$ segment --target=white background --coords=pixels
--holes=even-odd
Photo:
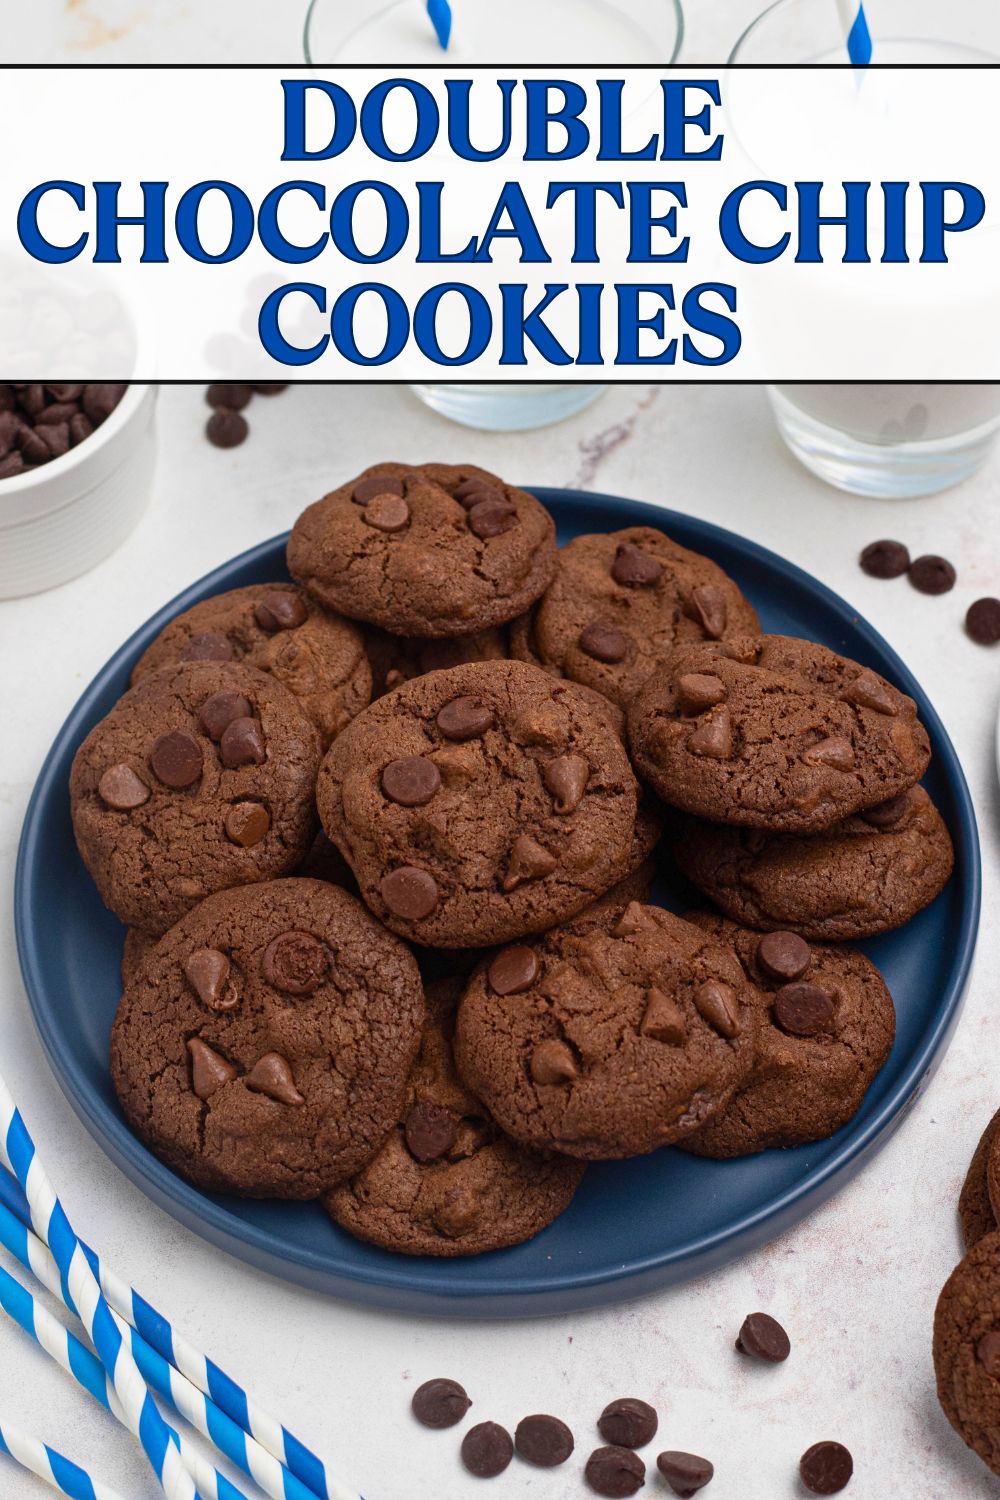
[[[466,433],[428,414],[405,390],[312,389],[254,406],[252,442],[230,455],[213,451],[199,438],[205,414],[199,389],[163,392],[160,411],[161,462],[154,504],[130,542],[91,575],[43,597],[0,605],[0,693],[4,724],[0,771],[0,1062],[28,1117],[79,1230],[181,1327],[321,1451],[337,1457],[371,1500],[463,1500],[481,1493],[545,1500],[585,1493],[576,1462],[550,1476],[517,1468],[483,1488],[457,1466],[457,1434],[431,1435],[412,1426],[405,1410],[414,1385],[430,1375],[454,1374],[476,1397],[475,1415],[512,1425],[529,1410],[554,1410],[575,1427],[581,1459],[597,1439],[591,1423],[607,1399],[628,1392],[659,1405],[662,1443],[705,1452],[718,1466],[711,1500],[803,1500],[794,1475],[798,1455],[818,1437],[842,1438],[858,1459],[851,1500],[991,1500],[1000,1487],[952,1434],[934,1401],[929,1328],[936,1292],[960,1254],[954,1202],[979,1129],[1000,1102],[996,1014],[998,845],[993,740],[1000,657],[967,642],[960,621],[973,598],[1000,591],[1000,461],[964,489],[931,501],[876,503],[839,496],[800,471],[775,438],[762,392],[752,389],[618,390],[571,423],[539,434],[504,438]],[[582,485],[663,502],[723,523],[775,548],[845,594],[890,640],[924,682],[957,745],[976,798],[983,840],[986,920],[962,1027],[935,1081],[891,1143],[833,1203],[772,1246],[704,1281],[626,1308],[529,1324],[463,1326],[366,1313],[276,1284],[212,1250],[157,1210],[110,1165],[65,1104],[40,1051],[18,975],[10,913],[15,844],[38,765],[67,711],[102,661],[148,614],[200,573],[283,527],[331,481],[386,456],[384,433],[391,431],[393,456],[475,461],[531,483]],[[296,55],[298,5],[229,0],[189,6],[92,0],[68,5],[35,3],[5,16],[4,48],[11,56],[36,57],[29,23],[50,17],[60,56],[80,62],[102,57],[249,60]],[[157,1491],[132,1443],[6,1320],[0,1323],[0,1412],[86,1463],[131,1500],[152,1500]],[[956,592],[937,601],[860,574],[854,557],[864,543],[885,534],[903,537],[914,552],[944,551],[960,569]],[[796,1348],[781,1370],[749,1369],[730,1350],[743,1314],[759,1306],[784,1319]],[[720,57],[756,6],[745,0],[691,0],[689,59]],[[2,1500],[29,1500],[43,1489],[0,1459]]]

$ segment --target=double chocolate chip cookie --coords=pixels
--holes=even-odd
[[[308,508],[293,527],[287,553],[289,570],[323,605],[401,636],[434,637],[464,636],[501,625],[525,611],[544,591],[554,576],[557,559],[554,522],[535,498],[479,468],[430,464],[419,467],[388,463],[377,465]]]
[[[931,758],[928,736],[916,716],[915,704],[876,673],[821,646],[790,637],[760,636],[685,647],[674,653],[665,671],[648,682],[629,707],[629,737],[636,769],[666,802],[687,812],[719,822],[787,832],[818,832],[862,809],[886,803],[917,783]]]
[[[196,661],[237,662],[268,673],[291,691],[317,729],[324,748],[371,699],[372,677],[361,630],[355,623],[322,610],[302,589],[288,582],[247,586],[200,602],[171,621],[141,656],[132,673],[133,685],[160,668]]]
[[[571,923],[529,943],[504,948],[476,970],[460,1006],[456,1029],[456,1056],[461,1077],[511,1137],[525,1145],[587,1159],[614,1159],[642,1154],[687,1137],[721,1111],[749,1074],[754,1050],[753,1003],[743,971],[732,953],[703,931],[660,908],[633,903],[612,928],[577,932]]]
[[[422,945],[441,948],[485,947],[548,927],[577,913],[611,887],[628,870],[636,826],[637,788],[624,748],[585,695],[520,662],[469,664],[413,680],[365,710],[332,746],[320,772],[317,795],[323,826],[351,865],[367,905],[391,929]]]
[[[400,1119],[377,1155],[362,1172],[327,1195],[323,1202],[336,1223],[357,1237],[397,1253],[451,1257],[477,1254],[520,1243],[540,1232],[569,1205],[585,1169],[582,1163],[530,1152],[503,1137],[483,1107],[458,1079],[452,1055],[453,1016],[462,988],[461,979],[441,980],[427,988],[428,1020]]]
[[[511,634],[512,654],[596,689],[621,706],[627,704],[662,661],[678,644],[757,633],[760,628],[756,613],[732,580],[711,560],[683,548],[652,527],[634,527],[616,533],[577,537],[560,551],[557,575],[533,615],[519,622]]]
[[[403,944],[382,929],[353,897],[321,882],[294,878],[215,894],[172,928],[143,962],[123,995],[110,1038],[113,1083],[130,1128],[173,1169],[204,1189],[257,1197],[313,1199],[354,1173],[371,1157],[398,1118],[424,1018],[423,991],[414,959]]]
[[[933,1354],[939,1400],[948,1420],[965,1443],[976,1452],[994,1473],[1000,1475],[1000,1231],[988,1233],[976,1243],[950,1277],[938,1300],[934,1321]]]
[[[756,1014],[754,1062],[750,1076],[726,1108],[703,1129],[682,1144],[694,1154],[719,1158],[741,1157],[772,1148],[788,1147],[825,1139],[854,1117],[870,1085],[889,1056],[895,1033],[895,1014],[891,996],[875,966],[860,952],[844,947],[810,945],[795,933],[778,931],[762,935],[711,914],[696,913],[687,919],[727,947],[737,958],[750,985]]]
[[[429,673],[475,662],[505,660],[509,655],[505,631],[498,628],[490,629],[465,636],[438,638],[395,637],[373,627],[368,627],[365,632],[366,646],[373,682],[372,696],[376,698],[410,680]]]
[[[781,834],[680,819],[671,836],[672,852],[682,872],[732,919],[759,929],[789,929],[817,942],[851,940],[884,932],[905,924],[938,895],[951,875],[955,856],[946,826],[924,789],[918,785],[881,804],[840,821],[823,832],[810,835]]]
[[[959,1203],[959,1215],[966,1251],[970,1250],[984,1236],[997,1230],[998,1223],[993,1204],[993,1192],[1000,1188],[1000,1163],[995,1163],[996,1154],[994,1147],[1000,1132],[1000,1111],[996,1112],[989,1122],[978,1143],[962,1188]],[[1000,1191],[996,1199],[1000,1202]]]

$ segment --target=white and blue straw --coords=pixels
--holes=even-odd
[[[452,27],[452,14],[451,7],[447,0],[427,0],[427,9],[429,17],[434,27],[442,49],[447,50],[449,45]]]
[[[0,1419],[0,1451],[58,1491],[77,1500],[123,1500],[118,1492],[94,1479],[82,1468],[39,1440],[24,1433],[4,1419]]]
[[[837,0],[845,32],[848,55],[852,64],[858,66],[866,66],[871,63],[873,54],[873,45],[864,6],[863,0]]]

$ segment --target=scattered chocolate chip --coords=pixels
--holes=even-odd
[[[707,758],[719,760],[728,760],[733,756],[734,740],[731,716],[728,708],[723,707],[702,723],[687,738],[687,748],[691,753]]]
[[[192,1090],[200,1100],[206,1101],[221,1088],[232,1081],[237,1076],[235,1067],[213,1049],[197,1038],[190,1038],[187,1043],[192,1065]]]
[[[981,645],[993,645],[1000,641],[1000,598],[986,597],[978,600],[971,605],[967,613],[965,623],[967,632],[972,640]]]
[[[411,1409],[417,1421],[427,1428],[441,1430],[457,1425],[465,1415],[472,1403],[465,1390],[458,1382],[444,1378],[436,1378],[423,1383],[414,1393],[411,1403]]]
[[[990,1331],[981,1337],[976,1346],[976,1357],[987,1373],[993,1379],[1000,1379],[1000,1332]]]
[[[460,697],[444,705],[437,715],[436,720],[439,729],[446,738],[455,741],[466,741],[480,737],[493,725],[494,717],[491,710],[471,697]]]
[[[822,1441],[809,1448],[800,1460],[800,1475],[805,1488],[815,1495],[827,1496],[838,1493],[846,1487],[853,1474],[853,1459],[846,1447],[835,1441]]]
[[[279,935],[270,942],[264,952],[262,960],[262,972],[267,983],[284,992],[295,995],[311,994],[318,988],[329,972],[330,963],[327,951],[323,943],[310,933],[294,930]]]
[[[705,633],[711,639],[720,640],[725,633],[728,621],[728,604],[726,592],[720,585],[704,585],[694,589],[690,598],[695,614]]]
[[[629,643],[628,638],[618,627],[610,623],[594,622],[583,630],[579,638],[579,646],[582,651],[593,659],[606,664],[613,665],[621,663],[627,656]]]
[[[925,594],[937,596],[948,592],[953,588],[956,581],[956,571],[952,564],[944,558],[936,555],[924,555],[914,560],[910,565],[908,573],[909,579],[914,588]]]
[[[651,586],[658,582],[663,572],[662,565],[632,543],[623,543],[618,546],[611,571],[614,581],[624,586],[633,587]]]
[[[727,695],[727,691],[721,679],[712,674],[686,673],[679,677],[676,684],[676,689],[678,705],[684,712],[699,715],[725,701]]]
[[[554,1468],[566,1462],[574,1450],[574,1441],[572,1433],[568,1426],[558,1418],[543,1413],[524,1417],[515,1430],[515,1449],[521,1458],[537,1467]]]
[[[667,1451],[657,1457],[657,1467],[661,1475],[676,1495],[687,1500],[708,1485],[714,1475],[714,1467],[710,1461],[695,1455],[678,1451]]]
[[[907,572],[910,565],[910,555],[906,546],[898,541],[884,539],[872,543],[865,547],[860,556],[860,565],[863,571],[873,577],[884,580],[896,578]]]
[[[429,1101],[417,1101],[408,1112],[404,1126],[404,1134],[407,1146],[412,1156],[422,1164],[431,1163],[447,1155],[457,1140],[459,1119],[449,1108]]]
[[[486,1421],[471,1428],[465,1436],[461,1446],[461,1455],[464,1466],[473,1476],[481,1478],[492,1478],[503,1472],[511,1462],[514,1450],[513,1442],[508,1432],[496,1423]]]
[[[184,789],[194,784],[202,776],[203,766],[202,751],[196,740],[187,732],[176,730],[160,736],[154,744],[149,759],[152,770],[162,784],[175,789]]]
[[[243,443],[248,435],[249,429],[245,418],[238,412],[225,409],[219,409],[213,412],[206,425],[206,434],[211,444],[221,449],[232,449]]]
[[[266,749],[262,726],[257,719],[247,716],[232,720],[223,731],[219,744],[219,753],[223,766],[230,770],[250,765],[262,765],[266,759]]]
[[[128,811],[143,805],[151,795],[150,789],[130,767],[123,763],[108,768],[102,775],[98,784],[98,793],[105,804],[113,810]]]
[[[757,1312],[746,1316],[736,1342],[736,1350],[753,1358],[769,1363],[781,1363],[787,1359],[791,1350],[790,1340],[783,1327],[767,1313]]]
[[[683,1014],[677,1002],[655,987],[647,989],[645,997],[646,1005],[640,1028],[641,1035],[673,1045],[682,1045],[686,1039],[686,1028]]]
[[[206,392],[206,402],[216,410],[243,411],[250,403],[254,393],[253,386],[246,384],[229,384],[217,383],[208,386]]]
[[[842,736],[831,736],[811,745],[802,755],[801,760],[806,763],[818,765],[845,772],[854,770],[856,762],[855,752],[850,740]]]
[[[272,397],[282,393],[288,389],[288,383],[255,383],[252,390],[257,394],[266,397]]]
[[[439,791],[441,786],[440,772],[434,762],[424,757],[413,756],[391,762],[383,770],[381,780],[383,791],[390,800],[404,807],[423,806],[430,802]]]
[[[695,991],[694,998],[695,1007],[704,1020],[728,1040],[734,1039],[741,1031],[739,1008],[735,992],[731,987],[717,980],[707,980]]]
[[[543,778],[545,786],[555,799],[555,812],[559,815],[568,815],[578,808],[584,797],[590,774],[590,765],[586,758],[573,754],[566,754],[546,763],[543,768]]]
[[[636,1494],[645,1482],[645,1463],[635,1453],[623,1447],[607,1446],[596,1449],[587,1461],[585,1472],[586,1480],[594,1492],[610,1500],[622,1500]]]
[[[245,1084],[251,1090],[263,1093],[277,1102],[288,1105],[302,1105],[306,1101],[296,1087],[291,1068],[286,1059],[277,1053],[271,1052],[262,1056],[245,1078]]]
[[[260,628],[270,633],[294,629],[305,623],[308,618],[308,610],[300,595],[290,592],[273,591],[265,595],[257,604],[254,611],[255,618]]]
[[[384,494],[402,497],[404,493],[404,485],[402,479],[386,476],[374,476],[362,480],[355,486],[351,496],[353,503],[366,507],[375,496]]]
[[[225,635],[215,632],[206,632],[192,636],[181,651],[182,662],[203,661],[211,661],[224,662],[233,660],[236,653],[231,642]]]
[[[485,540],[496,538],[513,529],[519,523],[516,509],[509,501],[486,499],[475,504],[468,513],[468,527],[479,538]]]
[[[544,1086],[554,1086],[570,1082],[578,1076],[578,1069],[572,1052],[567,1044],[556,1039],[541,1041],[535,1048],[530,1058],[530,1072],[535,1083]]]
[[[862,819],[870,825],[879,829],[886,829],[895,825],[902,819],[906,812],[909,804],[908,793],[903,793],[896,797],[861,812]]]
[[[770,978],[786,982],[799,979],[805,974],[811,964],[811,951],[804,939],[792,932],[778,931],[769,933],[762,937],[757,945],[756,958],[759,965]]]
[[[658,1427],[658,1418],[654,1408],[638,1398],[620,1398],[607,1405],[597,1423],[601,1436],[611,1445],[624,1448],[635,1449],[646,1446],[654,1437]]]
[[[381,897],[391,913],[404,920],[421,920],[430,916],[438,907],[440,895],[436,881],[428,872],[411,866],[403,866],[392,871],[383,878],[380,884]]]
[[[502,996],[524,993],[535,983],[541,967],[534,949],[522,945],[515,945],[501,950],[492,960],[487,971],[488,980],[493,991]]]
[[[835,1012],[833,1001],[826,991],[811,983],[799,982],[786,984],[776,992],[773,1005],[775,1019],[784,1031],[797,1036],[812,1036],[831,1030]]]
[[[207,698],[199,711],[199,724],[209,738],[216,742],[220,741],[226,728],[236,720],[251,717],[253,712],[252,706],[247,698],[241,694],[230,691],[220,691]]]
[[[191,953],[184,965],[185,977],[201,1001],[212,1010],[223,1011],[233,1009],[238,1002],[238,996],[232,987],[226,992],[231,969],[230,959],[217,949],[203,948]]]
[[[368,525],[387,534],[396,533],[404,529],[410,520],[410,511],[408,503],[402,496],[389,493],[381,493],[374,496],[364,508],[363,520]]]

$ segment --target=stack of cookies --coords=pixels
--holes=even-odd
[[[893,1044],[894,1005],[875,966],[843,941],[896,927],[937,895],[952,869],[949,835],[919,782],[930,752],[913,704],[872,671],[806,641],[762,635],[754,608],[716,565],[649,527],[579,538],[558,551],[552,519],[535,498],[472,466],[380,464],[308,508],[290,534],[287,581],[239,589],[178,615],[137,662],[131,689],[87,738],[74,760],[71,789],[77,843],[106,903],[129,928],[110,1057],[113,1081],[130,1127],[177,1172],[210,1191],[321,1201],[337,1224],[372,1244],[408,1254],[470,1255],[527,1240],[569,1205],[588,1160],[627,1158],[668,1145],[725,1158],[824,1138],[852,1117]],[[680,917],[649,900],[664,849],[716,908]]]

